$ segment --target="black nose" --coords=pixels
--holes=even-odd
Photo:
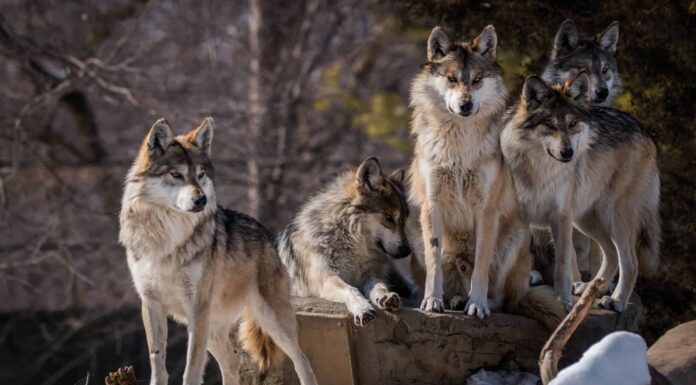
[[[460,111],[460,115],[467,116],[471,114],[473,106],[473,103],[470,101],[466,101],[459,104]]]
[[[205,195],[201,195],[197,197],[196,197],[193,202],[194,206],[194,208],[193,206],[194,211],[199,211],[203,209],[207,202],[207,198]]]
[[[397,251],[397,254],[392,257],[396,258],[403,258],[408,256],[411,252],[411,251],[410,247],[406,244],[401,244],[403,245],[400,245]]]
[[[596,91],[596,99],[595,97],[596,102],[601,102],[605,100],[608,96],[608,89],[606,88],[601,88]]]
[[[560,154],[562,159],[562,160],[567,161],[571,160],[574,153],[574,150],[571,148],[565,148],[567,149],[563,149]]]

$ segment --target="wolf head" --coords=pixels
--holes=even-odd
[[[183,135],[174,136],[166,119],[159,119],[152,127],[142,143],[139,154],[129,175],[128,181],[138,185],[137,198],[145,203],[169,208],[190,213],[198,213],[215,206],[214,175],[210,157],[214,125],[212,118],[206,118],[198,127]]]
[[[548,155],[561,162],[569,162],[583,153],[593,143],[593,135],[590,129],[588,109],[591,105],[591,81],[589,71],[583,69],[561,85],[550,85],[537,76],[529,76],[524,84],[522,98],[518,111],[522,115],[518,129],[523,130],[522,137],[532,148],[541,148]]]
[[[489,24],[480,35],[469,42],[453,42],[447,34],[438,26],[433,29],[428,40],[427,58],[428,62],[414,82],[414,99],[424,95],[424,100],[414,100],[414,103],[426,103],[435,109],[450,113],[462,118],[478,115],[490,115],[497,112],[503,107],[506,92],[502,82],[502,71],[496,61],[497,37],[494,27]]]
[[[360,209],[363,233],[369,244],[369,248],[385,253],[394,258],[402,258],[408,256],[411,251],[405,233],[404,228],[408,213],[408,207],[403,194],[403,187],[404,171],[399,169],[386,178],[376,158],[371,157],[364,160],[359,167],[355,175],[355,185],[357,194],[353,201],[352,206]]]
[[[616,20],[604,30],[593,37],[579,40],[577,28],[571,20],[566,20],[560,26],[555,37],[554,43],[549,62],[544,71],[542,76],[546,82],[561,84],[584,68],[589,71],[591,83],[590,93],[593,105],[611,106],[621,92],[622,84],[615,55],[619,36],[619,24]]]

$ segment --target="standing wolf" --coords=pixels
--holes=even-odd
[[[610,107],[621,93],[622,85],[617,61],[615,56],[619,37],[619,22],[614,20],[606,29],[592,37],[586,38],[579,38],[579,32],[572,20],[565,20],[560,26],[556,34],[553,47],[547,64],[542,74],[542,79],[551,84],[561,84],[575,75],[582,69],[588,69],[590,76],[590,91],[592,105],[606,106]],[[577,256],[577,260],[572,261],[573,281],[581,281],[580,270],[578,266],[584,270],[591,271],[590,261],[598,252],[596,245],[578,231],[573,232],[573,241]],[[543,260],[546,255],[554,253],[545,246],[550,245],[551,237],[549,231],[536,228],[532,230],[534,248],[538,257]],[[609,281],[606,286],[608,293],[612,290],[613,284]],[[539,282],[540,275],[534,275],[532,279],[533,283]]]
[[[414,157],[411,167],[410,204],[419,214],[422,236],[413,236],[413,247],[418,259],[425,264],[426,276],[422,310],[442,312],[445,298],[451,308],[463,306],[468,293],[465,311],[480,318],[488,316],[491,310],[518,310],[553,327],[563,316],[563,310],[553,298],[553,293],[542,288],[530,292],[528,279],[531,268],[531,259],[525,247],[529,240],[528,229],[520,219],[511,178],[500,153],[499,140],[501,128],[498,122],[504,109],[507,92],[503,84],[501,70],[496,61],[497,36],[493,26],[488,26],[471,42],[454,43],[441,28],[433,28],[428,41],[428,61],[412,82],[411,103],[413,110],[412,130],[416,140]]]
[[[660,238],[659,213],[659,176],[656,159],[656,145],[634,118],[618,110],[604,107],[591,107],[591,77],[587,70],[582,70],[562,85],[549,85],[538,77],[530,76],[524,84],[522,98],[505,127],[501,139],[503,155],[511,170],[523,215],[526,220],[535,225],[550,226],[555,247],[554,286],[562,300],[569,303],[571,299],[571,261],[575,256],[572,240],[573,226],[598,241],[604,256],[598,275],[608,282],[612,280],[618,267],[620,274],[617,288],[612,295],[603,297],[602,307],[623,311],[635,285],[639,259],[641,266],[648,271],[655,268],[659,260],[658,253]]]
[[[152,126],[126,179],[120,219],[120,242],[126,247],[128,264],[137,291],[142,301],[142,313],[151,361],[151,385],[165,385],[169,382],[165,364],[168,315],[187,325],[189,339],[183,383],[187,385],[201,385],[208,349],[219,363],[225,385],[239,384],[239,363],[230,338],[230,332],[238,320],[243,320],[239,333],[244,346],[259,363],[262,375],[281,360],[283,351],[291,358],[302,384],[315,385],[316,381],[308,360],[300,350],[297,339],[295,315],[289,301],[289,278],[273,247],[270,235],[262,225],[248,216],[217,206],[214,186],[214,173],[210,158],[214,121],[208,117],[200,126],[184,135],[174,137],[166,120],[160,119]]]
[[[280,257],[291,275],[293,295],[314,296],[344,303],[352,314],[357,325],[363,326],[374,318],[375,312],[373,305],[392,312],[400,307],[400,297],[387,286],[387,279],[395,269],[391,259],[406,257],[411,253],[404,231],[404,224],[408,214],[408,208],[402,193],[403,172],[398,171],[389,177],[384,176],[376,158],[366,158],[355,172],[347,172],[340,175],[324,190],[310,199],[293,221],[279,236],[277,244]]]

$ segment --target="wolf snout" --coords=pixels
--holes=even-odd
[[[600,103],[604,101],[608,96],[609,92],[607,88],[603,87],[596,90],[595,95],[595,101],[596,103]]]
[[[193,199],[193,206],[191,211],[197,212],[202,211],[205,206],[207,203],[207,197],[204,195],[199,195]]]
[[[459,108],[459,114],[463,116],[468,116],[472,113],[473,107],[473,102],[469,100],[470,101],[465,101],[460,103]]]
[[[562,150],[561,149],[560,156],[561,154],[561,159],[563,162],[567,162],[571,160],[574,154],[574,150],[571,148],[567,148]]]

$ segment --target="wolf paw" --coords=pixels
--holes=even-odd
[[[534,286],[539,285],[544,283],[543,278],[540,272],[533,269],[530,273],[530,285]]]
[[[444,311],[443,300],[440,298],[431,297],[427,297],[422,300],[421,309],[426,311],[433,312],[441,313]]]
[[[591,282],[584,282],[578,281],[580,282],[574,282],[573,285],[573,294],[576,295],[580,296],[589,287],[590,283]]]
[[[448,301],[449,303],[449,308],[452,310],[463,310],[466,304],[466,298],[460,295],[455,295]]]
[[[375,319],[376,315],[376,311],[372,308],[370,307],[369,309],[362,313],[360,313],[354,314],[354,321],[357,326],[361,326],[361,327],[366,325],[370,322]]]
[[[383,309],[389,311],[395,311],[399,309],[400,305],[400,298],[398,294],[394,292],[389,292],[377,300],[378,306]]]
[[[466,314],[472,316],[476,316],[480,319],[490,316],[491,313],[488,305],[487,300],[477,301],[471,298],[470,298],[466,305],[464,310]]]
[[[621,313],[625,310],[626,304],[621,301],[617,300],[610,296],[605,296],[600,299],[599,306],[608,310],[613,310],[619,313]]]

